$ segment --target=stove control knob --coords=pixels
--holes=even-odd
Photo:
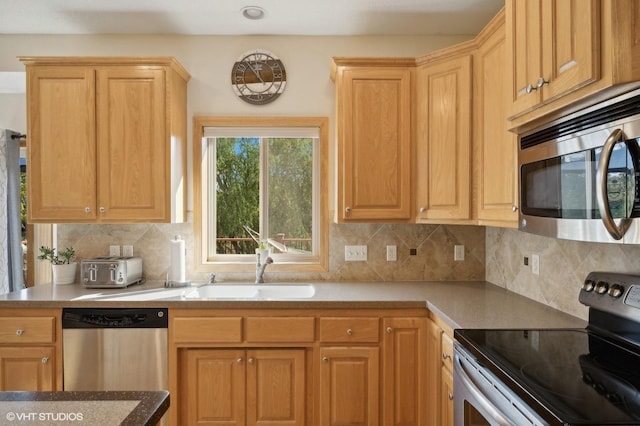
[[[583,284],[582,289],[587,292],[592,292],[595,286],[595,282],[593,280],[587,279]]]
[[[599,294],[603,294],[606,293],[609,287],[608,283],[603,281],[600,281],[596,283],[595,288],[595,292]]]
[[[609,289],[608,293],[611,297],[618,298],[624,293],[624,288],[622,285],[618,284],[612,284]]]

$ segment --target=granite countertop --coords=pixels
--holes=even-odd
[[[108,426],[112,425],[137,426],[156,425],[168,409],[169,405],[169,393],[165,391],[66,391],[64,392],[0,392],[0,424],[41,425],[49,424],[64,425],[86,424]]]
[[[155,291],[163,288],[163,282],[152,282],[131,286],[125,289],[85,289],[81,284],[63,285],[42,285],[0,296],[0,308],[19,307],[43,308],[60,307],[146,307],[225,309],[288,309],[427,308],[453,328],[584,328],[587,322],[484,281],[464,282],[314,282],[315,295],[308,299],[285,300],[228,299],[222,300],[186,300],[180,296],[182,289],[172,289],[171,297],[159,299]],[[130,295],[141,295],[140,300],[104,300],[124,293]],[[155,293],[154,300],[145,299],[146,292]]]

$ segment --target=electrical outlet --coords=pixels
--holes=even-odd
[[[122,246],[123,256],[132,257],[133,255],[133,246],[131,245],[124,245]]]
[[[354,246],[346,245],[345,248],[345,261],[367,261],[367,245],[352,245]]]
[[[109,255],[112,256],[120,256],[120,246],[118,245],[110,245],[109,248]]]
[[[532,273],[536,275],[540,275],[540,266],[539,255],[535,254],[534,253],[531,257],[531,265]]]
[[[464,245],[455,245],[454,248],[454,261],[463,261],[465,256]]]
[[[387,245],[386,248],[386,260],[389,261],[397,261],[397,249],[395,245]]]

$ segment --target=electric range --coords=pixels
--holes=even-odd
[[[475,330],[471,329],[455,330],[456,345],[458,350],[454,375],[454,400],[456,425],[467,425],[469,405],[476,407],[488,424],[520,424],[514,420],[522,413],[530,424],[551,425],[640,425],[640,276],[592,271],[587,277],[580,291],[579,301],[589,307],[589,323],[585,329]],[[470,372],[475,371],[475,363],[480,373],[470,384],[477,392],[466,392]],[[482,403],[482,398],[495,399],[495,392],[501,393],[509,402]],[[509,406],[514,414],[508,414]]]

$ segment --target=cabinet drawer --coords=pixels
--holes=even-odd
[[[442,360],[443,366],[451,372],[453,371],[453,341],[451,337],[446,333],[442,333]]]
[[[320,318],[320,342],[352,342],[373,343],[379,341],[379,319],[366,317],[365,318],[351,317],[343,318]]]
[[[55,317],[0,317],[0,342],[5,343],[51,343],[55,342]]]
[[[173,324],[173,329],[174,333],[173,338],[174,342],[180,342],[184,343],[188,342],[205,343],[238,343],[242,341],[242,317],[220,317],[214,318],[204,317],[189,317],[187,318],[175,318]]]
[[[304,342],[313,342],[315,339],[315,318],[311,317],[248,317],[246,320],[246,342],[277,342],[286,343],[293,342],[297,343]]]

